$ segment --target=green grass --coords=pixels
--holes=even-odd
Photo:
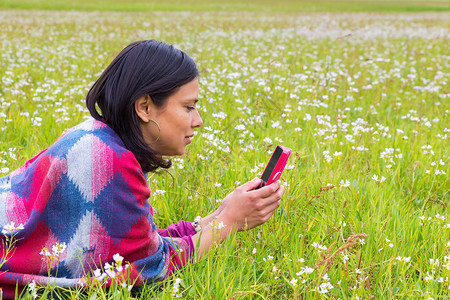
[[[176,276],[183,280],[179,293],[186,299],[288,299],[296,298],[367,299],[448,299],[450,267],[449,200],[450,149],[448,145],[450,122],[448,39],[448,13],[396,14],[329,14],[194,12],[126,13],[22,11],[0,11],[0,170],[5,174],[53,143],[64,130],[80,122],[88,115],[83,106],[86,93],[99,74],[123,47],[134,40],[153,38],[175,44],[195,59],[201,72],[200,111],[205,122],[182,160],[176,158],[170,175],[165,172],[152,176],[149,182],[152,191],[165,190],[165,194],[154,193],[150,200],[156,212],[155,219],[160,228],[182,219],[189,220],[213,211],[221,200],[239,184],[258,176],[277,143],[294,149],[282,179],[287,188],[281,206],[269,222],[254,230],[237,234]],[[173,281],[168,280],[160,287],[145,287],[139,294],[131,294],[117,287],[105,295],[103,290],[90,287],[85,291],[65,290],[66,298],[106,299],[135,297],[165,299],[172,298]],[[316,290],[328,282],[334,287],[323,295]],[[353,243],[348,239],[357,234],[368,235]],[[386,177],[384,183],[371,179],[374,175]],[[319,264],[325,253],[331,265]],[[409,263],[396,259],[410,256]],[[328,248],[320,253],[318,245]],[[312,273],[305,272],[306,266],[313,269]],[[429,260],[439,260],[438,267]],[[234,129],[243,124],[246,130]]]
[[[312,1],[304,0],[282,0],[278,1],[264,0],[254,0],[250,1],[234,0],[223,1],[219,0],[165,0],[167,1],[143,0],[122,1],[116,0],[95,0],[91,1],[87,0],[68,1],[60,0],[0,0],[0,7],[18,9],[57,10],[98,11],[132,11],[136,12],[143,11],[239,11],[266,12],[368,12],[372,11],[377,12],[408,12],[431,11],[449,11],[449,2],[446,0],[436,0],[432,1],[422,0],[409,1],[405,0],[388,1],[386,0],[347,0],[343,1],[325,0]]]

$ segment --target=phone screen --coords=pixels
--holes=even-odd
[[[283,151],[280,147],[277,147],[268,164],[261,178],[264,182],[268,182],[269,179],[271,174],[273,171],[277,163],[280,158]]]

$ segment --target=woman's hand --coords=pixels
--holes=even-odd
[[[266,222],[272,215],[275,209],[279,207],[281,198],[284,193],[284,188],[279,181],[256,190],[255,189],[260,183],[261,179],[256,178],[239,187],[223,199],[219,209],[212,214],[204,218],[200,221],[202,230],[191,237],[196,248],[196,258],[199,259],[204,253],[208,252],[213,243],[220,242],[235,231],[239,231],[251,229]],[[221,223],[226,226],[218,226]]]
[[[256,178],[237,188],[223,199],[222,203],[219,209],[220,212],[218,218],[226,225],[239,231],[251,229],[266,222],[271,217],[275,210],[280,204],[280,200],[284,193],[284,188],[279,181],[256,190],[255,189],[260,183],[261,179]]]

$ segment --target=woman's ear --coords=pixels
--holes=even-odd
[[[136,100],[134,104],[136,113],[141,120],[141,121],[145,123],[149,122],[148,119],[151,118],[150,115],[153,107],[153,103],[149,95],[144,95]]]

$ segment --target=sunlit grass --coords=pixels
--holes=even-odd
[[[88,115],[84,107],[84,96],[99,74],[123,47],[134,40],[154,38],[174,44],[195,58],[201,73],[200,109],[204,122],[184,157],[174,159],[174,168],[149,178],[156,223],[162,228],[181,219],[189,220],[213,211],[221,200],[239,184],[260,175],[275,145],[281,144],[294,149],[282,179],[287,190],[280,208],[268,223],[254,230],[236,235],[175,277],[183,279],[179,294],[187,299],[247,299],[260,298],[271,299],[328,297],[345,299],[390,298],[444,298],[449,294],[450,244],[448,203],[449,199],[449,105],[448,14],[306,14],[258,13],[97,13],[10,11],[0,13],[0,101],[0,171],[5,175],[54,142],[64,130],[80,122]],[[131,294],[119,287],[106,292],[93,286],[84,291],[67,290],[66,297],[91,299],[94,294],[103,299],[117,297],[172,298],[173,282],[169,280],[162,285]]]
[[[236,0],[229,0],[225,1],[215,0],[167,0],[163,1],[147,0],[133,0],[129,1],[111,0],[80,0],[74,1],[52,0],[0,0],[0,7],[11,9],[65,10],[100,11],[132,11],[136,12],[149,11],[241,11],[264,12],[410,12],[433,11],[446,11],[450,10],[448,1],[444,0],[435,0],[431,1],[423,0],[397,0],[393,1],[381,0],[318,0],[314,1],[308,0],[281,0],[277,1],[267,0],[252,0],[248,1]]]

